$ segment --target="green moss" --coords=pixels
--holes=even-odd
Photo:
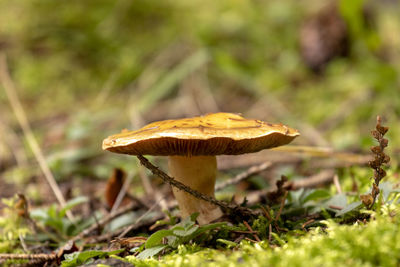
[[[18,246],[20,242],[20,238],[24,238],[30,231],[24,222],[23,218],[15,211],[15,207],[18,200],[17,196],[9,199],[2,199],[3,204],[6,206],[2,211],[4,215],[0,217],[0,253],[18,253],[23,251]]]
[[[351,225],[340,225],[332,221],[326,221],[327,229],[315,228],[303,237],[289,237],[288,242],[281,247],[270,248],[266,241],[254,244],[242,240],[238,249],[233,251],[227,250],[204,249],[200,250],[195,246],[180,246],[175,254],[165,256],[159,261],[155,259],[140,261],[133,256],[129,256],[125,259],[137,266],[240,266],[330,266],[397,266],[400,259],[400,218],[399,214],[393,217],[381,215],[366,224],[358,223]],[[392,215],[399,211],[399,207],[384,206]]]

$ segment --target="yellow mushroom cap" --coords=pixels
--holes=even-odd
[[[265,149],[280,146],[290,143],[293,139],[300,135],[298,131],[282,124],[272,124],[258,120],[252,119],[246,119],[237,114],[229,113],[215,113],[197,117],[154,122],[136,131],[123,131],[119,134],[110,136],[103,141],[103,149],[111,152],[134,155],[180,155],[184,156],[213,155],[233,155],[256,152]]]

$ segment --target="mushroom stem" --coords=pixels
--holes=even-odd
[[[217,165],[215,156],[169,156],[169,172],[176,180],[207,196],[214,197],[214,191],[216,176]],[[197,219],[199,224],[206,224],[221,217],[223,214],[220,208],[208,202],[199,199],[185,192],[174,187],[173,192],[180,208],[182,217],[182,219],[196,212],[200,213]]]

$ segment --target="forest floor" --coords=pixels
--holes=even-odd
[[[325,6],[316,1],[230,1],[136,1],[120,0],[115,3],[89,1],[84,5],[78,1],[60,4],[50,0],[0,1],[0,178],[0,264],[34,266],[78,266],[84,264],[95,266],[231,266],[249,264],[253,266],[398,266],[400,259],[400,200],[400,123],[400,36],[400,8],[397,1],[370,2],[356,1],[350,4],[344,0]],[[101,149],[102,140],[124,129],[137,129],[153,121],[195,116],[215,112],[230,112],[273,123],[282,123],[299,130],[300,134],[289,146],[236,156],[218,155],[216,199],[238,208],[227,210],[225,220],[198,226],[195,216],[181,219],[170,186],[140,164],[136,157],[113,154]],[[145,156],[161,170],[168,170],[166,157]],[[251,214],[237,212],[240,208],[250,208]],[[330,37],[316,38],[325,32]]]

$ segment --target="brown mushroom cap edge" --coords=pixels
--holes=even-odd
[[[103,149],[113,152],[132,155],[160,155],[164,156],[171,155],[193,156],[204,155],[233,155],[256,152],[265,149],[284,145],[289,143],[296,137],[300,135],[298,131],[281,124],[272,124],[258,120],[252,119],[246,119],[237,114],[229,113],[215,113],[197,117],[154,122],[136,131],[124,131],[119,134],[110,136],[103,141]]]

